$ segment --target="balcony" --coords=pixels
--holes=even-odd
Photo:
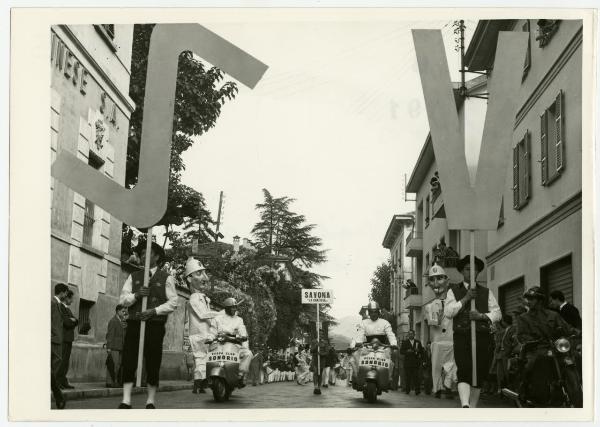
[[[406,290],[406,295],[404,299],[404,305],[403,303],[405,309],[411,309],[420,308],[422,305],[422,295],[419,294],[419,288],[410,288]]]
[[[418,257],[422,256],[423,248],[423,244],[422,233],[413,231],[408,235],[406,242],[406,247],[407,253],[406,251],[407,256],[412,257]]]

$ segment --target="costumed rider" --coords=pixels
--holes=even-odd
[[[230,297],[221,304],[224,308],[224,312],[221,312],[215,319],[216,334],[227,334],[235,336],[239,340],[243,340],[242,344],[237,344],[240,348],[239,356],[240,360],[239,370],[240,376],[239,387],[245,387],[245,379],[248,373],[250,364],[252,357],[252,353],[249,349],[248,335],[244,323],[243,319],[236,314],[239,303],[235,299]]]
[[[205,393],[205,388],[207,385],[206,366],[208,351],[208,345],[205,341],[214,339],[214,318],[220,313],[210,309],[210,299],[204,294],[207,291],[209,279],[206,273],[205,267],[195,258],[192,257],[187,260],[184,273],[185,280],[191,292],[189,300],[186,305],[186,318],[189,341],[194,362],[194,391],[201,393]]]
[[[484,268],[484,262],[475,256],[475,271],[471,272],[469,254],[458,262],[457,268],[463,276],[463,283],[452,283],[445,299],[444,315],[453,320],[453,344],[454,356],[457,368],[458,391],[461,404],[463,408],[476,407],[479,399],[480,391],[479,385],[485,378],[491,365],[492,353],[491,354],[492,337],[490,330],[490,324],[501,321],[501,311],[496,299],[489,289],[478,284],[474,289],[470,288],[471,273],[476,277]],[[476,337],[476,362],[477,386],[473,388],[472,363],[471,321],[475,321]],[[471,299],[475,299],[475,310],[471,310]]]
[[[356,353],[353,368],[354,376],[358,371],[358,359],[360,356],[360,348],[364,343],[368,343],[377,338],[380,343],[390,345],[392,349],[388,348],[385,349],[386,358],[390,359],[390,366],[389,371],[391,380],[393,373],[393,361],[391,355],[391,349],[397,350],[397,340],[391,325],[387,320],[380,318],[380,308],[378,302],[372,301],[367,306],[368,318],[362,320],[358,327],[357,334],[355,339],[356,345],[359,349]]]
[[[516,335],[518,342],[524,345],[529,342],[538,341],[545,343],[556,340],[562,337],[574,336],[581,337],[581,332],[566,322],[560,314],[544,307],[545,296],[538,285],[525,290],[522,298],[526,299],[529,310],[516,318]],[[537,358],[546,355],[548,348],[544,345],[536,345],[534,346],[526,346],[524,352],[526,361],[524,369],[520,393],[525,392],[525,388],[530,381]],[[546,376],[545,371],[542,375]]]
[[[452,321],[444,315],[444,309],[449,280],[445,271],[441,266],[434,264],[429,270],[427,277],[429,286],[435,294],[436,298],[424,307],[426,319],[430,328],[431,354],[431,371],[434,396],[439,399],[444,388],[442,377],[442,372],[443,366],[449,367],[454,365],[453,343],[452,332]]]

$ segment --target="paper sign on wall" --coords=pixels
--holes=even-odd
[[[90,167],[68,151],[62,149],[52,167],[52,176],[125,223],[140,228],[152,227],[163,217],[167,204],[174,108],[178,60],[180,52],[191,51],[235,78],[248,87],[254,88],[267,69],[266,65],[219,36],[198,24],[157,24],[153,30],[150,42],[140,153],[138,184],[132,189],[127,189]]]

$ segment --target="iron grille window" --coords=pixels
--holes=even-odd
[[[91,328],[90,319],[90,312],[95,302],[87,300],[80,299],[79,304],[79,314],[78,319],[79,321],[78,326],[78,333],[81,335],[88,335]]]
[[[95,222],[94,215],[95,205],[86,198],[85,205],[84,217],[83,232],[83,239],[82,243],[87,245],[92,246],[93,239],[94,223]]]

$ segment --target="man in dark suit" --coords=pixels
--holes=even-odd
[[[75,318],[69,307],[72,303],[73,299],[73,292],[69,289],[64,299],[59,306],[63,320],[62,359],[57,378],[59,385],[62,389],[72,389],[74,388],[68,381],[66,377],[69,367],[70,359],[72,348],[72,344],[74,340],[74,330],[78,323],[78,319]]]
[[[115,314],[108,323],[106,337],[107,359],[112,360],[112,367],[107,366],[106,387],[120,387],[122,384],[121,371],[122,355],[124,339],[127,325],[128,311],[127,307],[119,304],[115,309]]]
[[[55,401],[57,409],[64,409],[66,405],[65,400],[59,385],[57,378],[61,364],[62,356],[63,326],[63,319],[60,307],[69,290],[67,286],[63,283],[57,283],[54,288],[54,295],[51,299],[51,388]]]
[[[400,353],[404,355],[404,366],[406,373],[406,386],[405,391],[408,395],[413,387],[415,391],[415,395],[420,395],[421,372],[424,350],[420,341],[415,339],[415,332],[411,329],[408,333],[407,339],[402,342],[400,350]]]
[[[573,305],[569,303],[565,300],[564,294],[561,291],[557,290],[550,293],[549,298],[550,307],[558,311],[561,316],[568,323],[576,329],[581,330],[582,324],[582,320],[578,309]]]

